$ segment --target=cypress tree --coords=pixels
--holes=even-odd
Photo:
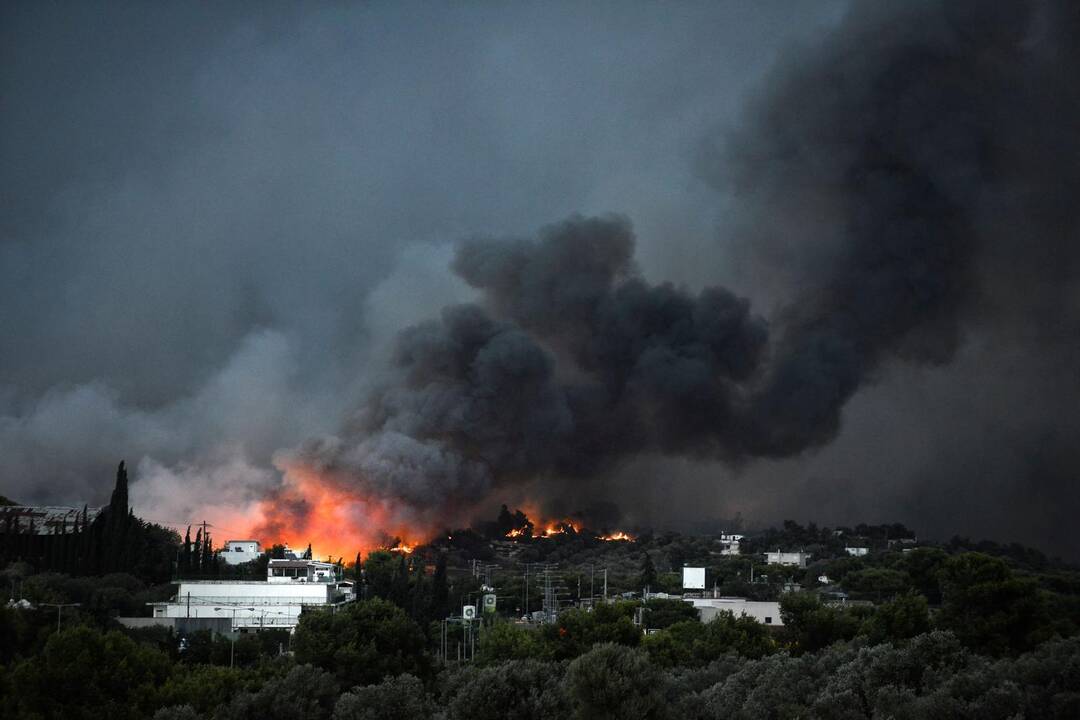
[[[202,573],[202,552],[203,536],[201,528],[197,530],[197,534],[193,545],[191,559],[191,570],[196,574]]]
[[[178,575],[181,577],[187,576],[191,570],[191,557],[192,545],[190,533],[190,524],[187,528],[183,545],[178,565]]]
[[[126,469],[125,462],[121,461],[118,467],[116,481],[111,497],[109,508],[119,522],[128,515],[128,479]]]
[[[125,569],[127,551],[126,544],[127,540],[126,533],[129,512],[128,501],[128,480],[125,462],[121,461],[118,466],[114,488],[112,492],[109,505],[106,511],[105,534],[103,541],[103,554],[99,559],[100,567],[106,570]]]
[[[202,553],[200,561],[200,565],[202,573],[211,573],[213,568],[213,560],[212,539],[208,532],[203,541]]]

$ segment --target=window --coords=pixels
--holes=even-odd
[[[765,624],[772,624],[772,617],[767,615],[764,619]]]

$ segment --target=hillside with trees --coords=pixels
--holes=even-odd
[[[523,514],[507,510],[494,521],[451,531],[408,554],[395,541],[341,565],[345,576],[356,581],[359,601],[334,610],[306,609],[294,634],[281,630],[227,637],[198,631],[181,638],[168,628],[126,629],[115,616],[148,614],[146,603],[169,598],[176,576],[263,578],[269,557],[284,550],[275,546],[246,566],[223,566],[199,527],[184,537],[138,519],[127,506],[127,473],[121,464],[110,504],[92,522],[35,546],[21,537],[6,537],[1,571],[9,596],[25,603],[0,609],[0,686],[6,716],[20,718],[154,718],[158,720],[421,718],[795,718],[1080,717],[1080,574],[1075,567],[1027,548],[956,539],[941,543],[918,541],[901,525],[820,528],[792,523],[744,536],[741,555],[723,555],[719,535],[640,532],[634,536],[567,524],[558,533],[506,535],[522,524]],[[642,590],[679,592],[682,566],[705,566],[710,587],[723,594],[780,601],[782,628],[726,613],[702,624],[691,606],[677,599],[642,599]],[[766,566],[760,553],[769,548],[810,552],[806,568]],[[468,628],[460,620],[462,604],[476,604],[484,593],[497,595],[497,611]],[[552,623],[521,622],[542,607],[542,583],[548,583],[561,611]],[[854,558],[845,549],[855,544],[870,550]]]

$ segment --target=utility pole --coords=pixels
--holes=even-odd
[[[544,567],[544,593],[543,610],[546,621],[551,621],[555,618],[557,608],[553,607],[554,604],[550,573],[550,566]]]
[[[40,603],[41,605],[53,607],[57,607],[57,632],[60,632],[61,622],[61,610],[65,607],[74,607],[81,606],[81,603]]]
[[[604,569],[604,578],[603,576],[604,587],[603,594],[605,603],[607,602],[608,596],[608,584],[607,580],[608,572],[606,566]]]
[[[592,608],[594,604],[594,582],[595,568],[594,564],[590,564],[590,608]]]

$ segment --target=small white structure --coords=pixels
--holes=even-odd
[[[643,595],[644,600],[660,599],[663,600],[680,600],[684,598],[681,594],[672,594],[664,592],[650,592],[646,591]]]
[[[754,601],[743,598],[733,597],[721,597],[717,598],[687,598],[683,600],[693,605],[699,611],[699,617],[702,622],[708,622],[722,612],[730,612],[737,617],[742,616],[748,616],[763,624],[780,626],[784,625],[780,616],[779,603],[774,601]]]
[[[741,534],[734,534],[722,533],[718,540],[722,548],[721,553],[722,556],[734,556],[740,554],[740,543],[744,536]]]
[[[855,557],[860,557],[868,555],[870,549],[866,547],[845,547],[845,550],[848,555]]]
[[[763,553],[767,564],[790,566],[796,566],[804,569],[811,555],[802,551],[794,552],[783,552],[778,549],[777,551]]]
[[[229,565],[237,565],[257,559],[262,553],[259,541],[255,540],[228,540],[220,552],[220,557],[226,561]]]
[[[340,605],[350,600],[347,589],[339,586],[335,565],[307,560],[278,559],[269,561],[266,581],[180,581],[178,595],[169,602],[150,603],[155,618],[230,618],[232,631],[255,631],[263,629],[294,629],[304,607]]]
[[[701,567],[683,567],[683,589],[697,589],[704,590],[705,586],[705,568]]]

